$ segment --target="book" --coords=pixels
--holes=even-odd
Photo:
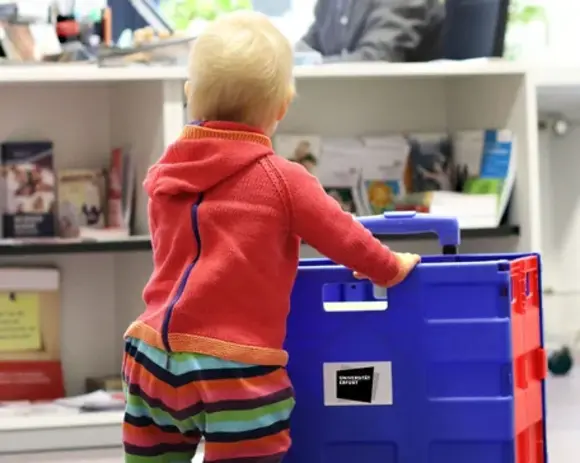
[[[408,134],[406,138],[409,145],[410,183],[408,192],[419,193],[435,191],[451,191],[455,189],[453,171],[452,148],[451,142],[448,134],[444,133],[420,133],[416,134]]]
[[[515,181],[517,144],[514,134],[508,130],[494,130],[483,130],[461,131],[454,134],[452,138],[457,187],[455,192],[438,192],[431,197],[430,211],[437,214],[457,216],[462,228],[482,228],[499,226],[506,212]]]
[[[314,135],[278,135],[275,144],[278,154],[302,164],[317,176],[328,194],[338,201],[344,210],[359,215],[381,214],[386,211],[400,211],[413,210],[458,217],[461,228],[490,228],[498,226],[506,212],[515,178],[516,140],[510,130],[474,130],[455,133],[406,133],[398,135],[379,135],[356,137],[321,137]]]
[[[107,202],[107,218],[106,225],[108,229],[119,230],[123,230],[129,235],[132,223],[135,198],[135,190],[136,178],[134,162],[128,150],[124,148],[117,148],[112,151],[108,173]]]
[[[373,139],[365,139],[365,146],[357,160],[362,166],[361,196],[365,205],[365,214],[380,214],[386,211],[395,210],[397,202],[406,194],[405,174],[409,155],[409,146],[404,137],[400,136],[389,136]]]
[[[363,204],[360,192],[361,170],[357,166],[352,152],[347,149],[341,150],[334,146],[329,145],[323,147],[324,154],[321,158],[321,162],[318,168],[318,178],[325,191],[333,198],[337,201],[343,210],[354,215],[360,215],[363,211]]]
[[[64,396],[64,384],[60,354],[60,275],[58,270],[53,268],[31,268],[7,267],[0,269],[0,401],[33,400],[51,400]]]
[[[37,61],[39,57],[35,49],[35,42],[29,24],[22,24],[3,22],[0,25],[0,43],[7,59],[17,62],[30,62]]]
[[[302,165],[313,175],[317,175],[318,166],[320,162],[321,150],[321,137],[314,135],[291,135],[281,134],[274,137],[274,147],[277,154],[287,159]]]
[[[59,235],[64,238],[83,237],[85,228],[103,229],[105,225],[106,187],[106,178],[105,171],[101,169],[69,169],[58,172],[58,213]]]
[[[53,147],[52,142],[37,141],[39,142],[4,142],[1,147],[2,182],[4,203],[2,207],[3,211],[2,226],[4,238],[55,237],[55,176],[53,166]]]
[[[14,62],[26,63],[43,61],[47,57],[62,54],[62,48],[54,27],[52,24],[0,21],[0,44],[6,58]]]

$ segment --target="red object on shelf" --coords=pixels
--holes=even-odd
[[[428,206],[418,205],[406,205],[398,204],[394,207],[396,211],[413,211],[423,213],[427,213],[429,212],[429,208]]]
[[[102,41],[105,46],[109,46],[113,43],[112,32],[112,10],[109,6],[103,9],[102,22]]]
[[[66,20],[60,21],[56,24],[56,32],[59,37],[65,37],[65,38],[78,36],[80,32],[80,28],[79,23],[73,20]]]
[[[123,150],[120,148],[116,148],[112,150],[110,161],[109,175],[108,198],[107,196],[108,214],[107,227],[115,229],[123,227],[122,199],[123,189]]]
[[[519,259],[510,264],[510,273],[512,284],[512,301],[511,305],[512,327],[512,337],[515,415],[516,451],[516,463],[546,463],[544,454],[545,430],[542,383],[547,373],[547,364],[546,353],[542,347],[541,336],[539,274],[538,257],[533,256]]]
[[[62,366],[61,361],[0,361],[0,401],[41,401],[52,400],[64,397],[65,393]]]

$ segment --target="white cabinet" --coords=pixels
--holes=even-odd
[[[436,63],[432,64],[340,64],[296,69],[298,96],[280,130],[285,132],[314,133],[330,136],[383,134],[389,132],[508,128],[516,134],[518,142],[517,186],[515,190],[511,221],[521,227],[502,230],[479,230],[466,232],[462,252],[496,252],[540,250],[542,242],[536,97],[529,75],[523,67],[507,63]],[[49,66],[36,68],[5,68],[0,75],[0,139],[49,139],[54,141],[56,168],[97,167],[106,165],[111,148],[128,145],[136,158],[139,181],[143,179],[147,169],[161,154],[165,146],[177,137],[183,124],[183,69],[163,68],[95,69],[89,66]],[[147,236],[146,199],[140,188],[137,200],[136,232],[146,236],[121,242],[73,245],[30,245],[15,247],[0,243],[0,265],[14,264],[55,265],[62,270],[62,356],[67,389],[70,394],[81,393],[87,376],[112,374],[119,370],[122,351],[122,332],[142,309],[141,292],[152,267]],[[0,419],[0,453],[115,446],[119,446],[121,414],[105,413],[41,419]],[[435,240],[388,240],[395,249],[423,252],[439,252]],[[311,255],[313,251],[304,247],[304,255]]]

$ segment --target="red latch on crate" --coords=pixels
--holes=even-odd
[[[538,347],[534,353],[534,375],[537,380],[544,380],[547,376],[547,356],[546,352],[542,347]]]

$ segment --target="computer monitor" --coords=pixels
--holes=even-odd
[[[505,38],[509,14],[509,0],[445,0],[445,17],[443,29],[443,58],[457,60],[485,57],[502,57],[504,53]]]

